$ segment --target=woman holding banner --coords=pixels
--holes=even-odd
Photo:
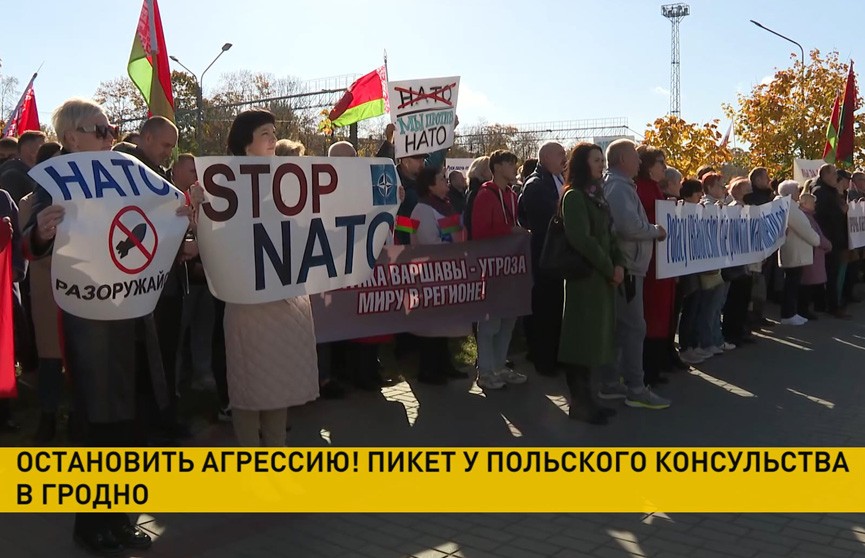
[[[668,349],[673,337],[671,327],[675,298],[676,280],[672,278],[660,279],[656,278],[656,250],[654,249],[643,287],[644,314],[646,321],[646,336],[643,348],[643,365],[646,384],[651,386],[667,383],[667,379],[661,376],[661,372],[672,370],[673,366]],[[642,145],[637,148],[640,159],[640,167],[636,180],[637,193],[650,223],[657,224],[655,209],[656,201],[667,199],[659,184],[665,177],[666,170],[665,155],[660,149],[646,145]]]
[[[76,413],[83,415],[85,444],[92,447],[132,447],[144,444],[143,430],[136,425],[136,407],[151,397],[150,388],[161,407],[167,402],[167,393],[153,314],[135,319],[106,321],[86,319],[62,311],[61,324],[67,371],[72,376]],[[117,136],[117,129],[109,123],[107,116],[100,105],[86,99],[71,99],[64,102],[53,114],[53,126],[63,147],[61,154],[109,150]],[[96,554],[109,555],[120,553],[125,549],[145,549],[150,547],[152,538],[131,523],[125,513],[78,513],[75,520],[74,537],[79,545]],[[40,186],[34,190],[35,200],[30,218],[23,232],[23,246],[28,258],[33,260],[51,257],[57,228],[64,217],[64,207],[52,204],[51,195]]]
[[[593,424],[605,424],[616,411],[598,405],[593,399],[590,386],[591,369],[614,361],[615,355],[615,290],[624,280],[623,262],[612,228],[612,216],[601,185],[604,167],[604,156],[599,146],[581,142],[572,150],[567,166],[566,182],[559,205],[568,242],[581,256],[591,270],[590,275],[583,279],[565,281],[565,300],[559,356],[559,362],[563,363],[571,399],[569,418]]]
[[[224,308],[224,330],[228,391],[233,425],[240,446],[284,447],[288,407],[301,405],[316,399],[319,394],[318,365],[312,312],[308,295],[261,304],[243,304],[225,303]],[[229,155],[271,157],[275,155],[276,140],[275,117],[268,110],[255,109],[242,112],[235,118],[228,135],[228,151]]]
[[[444,168],[422,168],[417,179],[417,192],[420,199],[411,214],[412,221],[417,225],[410,243],[414,245],[453,243],[463,241],[463,231],[460,214],[451,206],[448,196],[449,187],[446,180]],[[464,337],[471,333],[471,325],[467,323],[462,326],[441,327],[411,332],[418,337],[420,358],[418,380],[423,383],[434,384],[445,384],[449,378],[468,378],[467,374],[456,369],[452,363],[448,342],[449,337]]]

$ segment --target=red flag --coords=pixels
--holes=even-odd
[[[856,108],[857,94],[855,80],[855,75],[853,71],[853,62],[851,59],[849,72],[844,92],[844,96],[841,111],[838,139],[836,153],[836,160],[845,162],[851,166],[853,163],[854,141],[854,126],[855,122],[854,115]]]
[[[3,137],[16,137],[29,130],[40,130],[40,125],[33,84],[37,74],[34,74],[30,81],[21,98],[13,111],[3,131]]]
[[[838,139],[838,134],[840,114],[840,96],[836,95],[826,135],[827,137],[822,157],[827,163],[834,164],[836,157],[836,147]]]
[[[17,396],[17,391],[15,373],[13,316],[12,286],[13,273],[11,231],[7,223],[0,221],[0,398],[11,398]]]

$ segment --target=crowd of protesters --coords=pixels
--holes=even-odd
[[[36,375],[41,414],[31,439],[36,445],[56,442],[61,402],[69,391],[69,439],[78,444],[95,447],[179,444],[191,435],[179,398],[193,375],[213,375],[220,420],[231,421],[241,446],[284,446],[287,409],[316,399],[345,397],[347,384],[361,390],[378,390],[396,381],[382,376],[379,352],[391,345],[397,357],[419,354],[418,381],[436,385],[464,379],[489,392],[526,383],[531,375],[508,358],[518,319],[502,318],[370,338],[317,345],[308,296],[255,305],[224,303],[209,294],[195,240],[195,212],[204,195],[197,183],[194,155],[173,156],[179,133],[172,121],[152,116],[137,133],[121,140],[100,104],[71,98],[54,111],[53,126],[59,141],[50,143],[40,131],[0,140],[0,212],[12,230],[15,267],[15,352],[19,369]],[[602,425],[617,413],[609,404],[618,400],[633,408],[664,409],[672,403],[654,390],[668,381],[666,375],[754,342],[753,330],[778,325],[764,317],[767,300],[781,303],[781,326],[801,326],[822,312],[844,320],[860,275],[858,252],[847,249],[846,201],[865,198],[865,173],[850,174],[825,164],[815,182],[801,189],[795,181],[772,182],[764,167],[728,180],[708,165],[690,178],[668,167],[662,150],[620,139],[603,149],[583,142],[568,150],[556,141],[541,145],[536,158],[523,161],[505,149],[475,159],[466,174],[444,171],[444,151],[396,160],[401,185],[399,214],[418,224],[413,231],[395,230],[395,243],[434,245],[530,233],[532,268],[531,315],[521,318],[527,342],[527,360],[541,376],[563,375],[570,394],[570,418]],[[35,165],[57,155],[111,149],[131,155],[187,194],[187,204],[177,208],[177,218],[189,220],[189,230],[154,312],[141,318],[115,321],[89,320],[59,311],[51,293],[51,256],[55,233],[65,213],[26,173]],[[665,279],[655,276],[655,245],[668,234],[655,215],[656,200],[676,200],[682,204],[761,205],[780,197],[792,199],[785,243],[777,254],[758,264]],[[302,143],[277,138],[274,115],[256,108],[238,114],[228,134],[226,152],[234,156],[305,156]],[[75,540],[91,551],[102,554],[149,547],[151,539],[123,514],[79,514],[75,526]],[[581,277],[564,279],[541,265],[542,252],[554,233],[561,233],[586,267]],[[473,374],[455,367],[448,340],[475,334],[478,356]],[[0,400],[0,433],[18,431],[9,400]],[[326,156],[358,156],[350,142],[333,143]],[[388,126],[379,155],[393,158],[393,126]]]

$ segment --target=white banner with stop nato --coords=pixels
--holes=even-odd
[[[245,304],[263,303],[354,286],[367,280],[386,241],[392,238],[400,184],[395,166],[390,159],[363,158],[283,157],[198,157],[195,165],[206,197],[198,211],[198,241],[208,283],[214,296],[226,302]]]
[[[189,224],[188,217],[176,215],[176,210],[186,203],[185,195],[135,158],[119,152],[105,151],[69,154],[52,158],[33,168],[29,173],[51,196],[53,204],[64,207],[65,214],[57,229],[52,252],[52,286],[56,302],[61,309],[76,316],[96,320],[117,320],[141,317],[153,311],[178,252]]]

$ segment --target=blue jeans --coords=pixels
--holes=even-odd
[[[697,318],[697,334],[699,347],[704,349],[722,345],[724,341],[721,329],[721,314],[729,287],[729,283],[725,283],[711,289],[701,290],[699,294],[701,298]]]
[[[684,298],[682,305],[682,311],[679,323],[678,336],[679,346],[682,351],[695,348],[699,345],[698,328],[698,319],[702,291],[698,291],[690,294]]]
[[[492,319],[478,323],[477,333],[478,375],[485,375],[504,370],[512,334],[516,321],[514,317],[504,319]]]

